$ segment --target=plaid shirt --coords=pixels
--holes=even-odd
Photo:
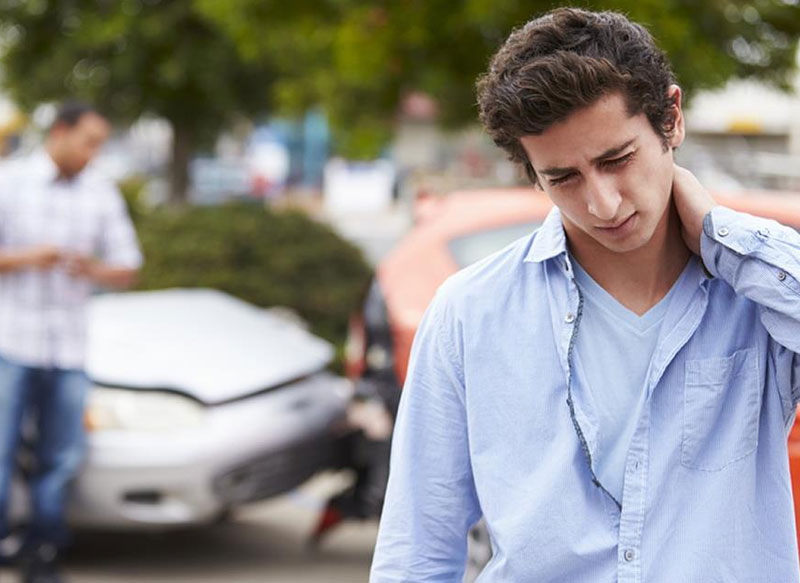
[[[88,169],[71,179],[60,178],[57,167],[45,151],[41,150],[29,156],[0,166],[0,250],[9,251],[47,245],[102,259],[106,264],[121,268],[139,268],[142,259],[135,232],[121,195],[113,183]],[[0,356],[31,366],[78,369],[84,366],[86,338],[86,305],[94,285],[84,277],[71,277],[62,265],[50,270],[25,269],[0,274]]]

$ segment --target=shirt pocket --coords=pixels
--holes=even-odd
[[[681,464],[688,468],[706,471],[718,471],[730,464],[753,453],[757,446],[761,394],[758,378],[757,349],[751,348],[738,351],[730,356],[691,360],[686,361],[683,406],[683,428],[681,448]]]

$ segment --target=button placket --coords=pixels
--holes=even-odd
[[[632,439],[628,457],[626,461],[626,472],[623,489],[623,506],[620,518],[618,546],[618,579],[620,583],[642,583],[642,565],[641,554],[645,507],[645,488],[648,471],[648,443],[650,430],[651,402],[648,398],[645,404]]]

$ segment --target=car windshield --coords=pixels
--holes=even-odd
[[[525,222],[472,233],[450,240],[448,244],[449,249],[459,267],[463,268],[499,250],[519,238],[531,233],[540,226],[541,222]]]

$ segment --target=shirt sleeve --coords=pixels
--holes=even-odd
[[[100,254],[103,261],[112,267],[121,268],[138,269],[142,264],[143,260],[134,226],[127,211],[124,200],[116,187],[109,185],[109,192],[101,230],[100,245]]]
[[[706,215],[701,240],[702,258],[709,272],[729,283],[737,293],[759,304],[761,321],[771,337],[770,362],[775,368],[777,385],[788,418],[793,415],[800,398],[800,292],[800,233],[775,221],[757,217],[718,206]]]
[[[391,470],[371,572],[370,583],[460,583],[465,569],[468,531],[481,514],[474,486],[469,453],[462,360],[458,355],[454,321],[447,316],[447,306],[440,293],[425,315],[414,340],[407,377],[403,390],[392,445]]]

